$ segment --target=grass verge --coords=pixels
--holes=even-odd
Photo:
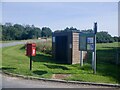
[[[37,54],[34,58],[33,56],[33,67],[31,72],[29,69],[29,57],[25,56],[25,50],[23,47],[23,45],[19,45],[10,47],[6,47],[2,49],[2,70],[8,72],[23,75],[29,76],[33,76],[43,78],[52,78],[52,75],[55,74],[70,74],[70,76],[64,79],[67,80],[84,81],[90,82],[107,83],[114,83],[112,84],[120,83],[120,77],[119,79],[120,70],[120,66],[114,64],[115,59],[113,54],[114,48],[116,43],[114,43],[111,46],[107,44],[108,46],[110,47],[105,46],[106,44],[100,45],[101,44],[97,44],[97,73],[98,74],[94,75],[92,70],[91,67],[90,60],[85,61],[83,67],[79,67],[81,66],[78,64],[73,65],[59,64],[55,63],[51,55],[42,53],[41,52],[37,52]],[[106,63],[110,61],[112,60],[112,62],[110,63]],[[111,52],[108,50],[112,50],[112,52]],[[111,58],[109,57],[110,55],[111,57]],[[107,62],[105,61],[106,59],[107,61]],[[106,51],[107,53],[105,54]],[[109,51],[109,54],[108,52]],[[101,58],[102,57],[104,58]]]

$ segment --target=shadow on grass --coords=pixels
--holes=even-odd
[[[110,47],[110,49],[107,47],[103,47],[106,48],[106,49],[97,50],[97,72],[99,75],[111,77],[118,83],[120,83],[120,64],[118,66],[116,63],[116,48]],[[88,57],[88,61],[87,61],[90,65],[92,60],[91,57],[92,59],[91,55],[93,55],[89,53]],[[118,61],[120,62],[120,60]]]
[[[109,64],[116,64],[117,62],[116,62],[117,60],[118,59],[118,62],[120,64],[120,59],[119,59],[120,58],[120,52],[119,51],[120,51],[120,48],[119,47],[104,47],[104,48],[109,48],[104,50],[102,49],[102,50],[97,50],[97,58],[98,60],[97,61],[98,63],[104,62],[104,63],[109,63]],[[109,49],[110,48],[110,49]],[[118,58],[117,58],[118,57]]]
[[[2,71],[12,71],[17,68],[7,67],[2,67],[1,69],[0,67],[0,71],[2,68]]]
[[[26,45],[25,47],[25,45],[21,47],[20,50],[25,50]]]
[[[37,55],[33,57],[33,61],[36,62],[41,62],[50,63],[59,64],[70,65],[64,62],[59,61],[61,60],[57,60],[53,59],[51,55],[41,54],[35,54]]]
[[[2,67],[2,70],[6,70],[15,69],[17,68],[6,67]]]
[[[37,54],[35,55],[37,56],[33,57],[33,61],[36,62],[42,62],[55,63],[53,59],[52,60],[52,56],[47,56],[43,54]]]
[[[47,74],[48,72],[47,71],[37,70],[32,72],[35,74],[40,75]]]
[[[98,64],[97,68],[97,72],[103,76],[108,76],[113,78],[117,81],[116,82],[120,83],[120,66],[116,65],[108,64]]]
[[[70,69],[64,66],[54,65],[43,64],[46,66],[51,69],[59,69],[66,70],[70,70]]]
[[[92,70],[92,67],[89,65],[85,65],[79,68],[82,70],[84,70],[88,71]]]

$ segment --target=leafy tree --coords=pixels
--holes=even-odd
[[[52,36],[52,32],[50,28],[46,27],[43,27],[42,30],[41,34],[43,38],[44,37],[48,37]]]
[[[110,34],[107,33],[109,32],[100,31],[102,32],[98,32],[96,36],[96,39],[97,43],[110,43],[114,42],[114,40]]]
[[[41,37],[50,37],[52,34],[52,30],[48,27],[43,27],[42,30],[40,28],[36,27],[33,25],[29,26],[31,25],[26,25],[14,24],[14,25],[11,23],[5,23],[4,25],[0,24],[0,32],[2,32],[2,40],[16,40],[31,39]],[[111,43],[115,41],[119,41],[120,43],[120,36],[118,37],[113,37],[107,32],[101,31],[103,32],[97,32],[97,38],[96,36],[97,42],[98,43]],[[58,30],[54,32],[80,32],[80,30],[77,29],[72,27],[68,28],[68,27],[63,30]],[[89,30],[81,30],[82,33],[83,32],[87,32],[91,33],[94,31],[91,29],[87,29]],[[1,40],[1,36],[0,38]]]
[[[41,29],[36,27],[33,29],[36,31],[35,34],[36,38],[41,37]]]
[[[16,24],[12,25],[11,23],[6,23],[3,25],[1,25],[2,29],[2,40],[16,40],[31,39],[41,37],[41,29],[37,27],[36,28],[33,24],[32,26],[28,25],[24,25]]]
[[[16,24],[12,27],[14,28],[15,36],[15,40],[21,40],[23,38],[21,37],[24,30],[24,27],[22,25]]]
[[[118,38],[118,42],[120,42],[120,35]]]
[[[93,33],[93,30],[92,29],[89,29],[85,30],[81,30],[81,32]]]
[[[115,42],[118,42],[119,41],[119,37],[115,36],[113,38]]]
[[[0,40],[2,40],[2,24],[0,24]]]
[[[68,27],[62,31],[66,32],[70,32],[69,31],[75,32],[79,32],[80,31],[73,27],[68,28]]]
[[[2,39],[5,40],[15,40],[14,35],[14,29],[11,25],[9,26],[5,26],[7,25],[3,26],[2,27]]]

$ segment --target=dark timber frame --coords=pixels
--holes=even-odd
[[[79,32],[75,32],[69,31],[71,32],[54,32],[52,35],[52,47],[53,57],[56,61],[60,63],[73,64],[80,63],[80,58],[79,43]]]

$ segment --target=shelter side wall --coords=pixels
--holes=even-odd
[[[80,63],[80,57],[79,44],[79,33],[73,33],[72,42],[73,42],[72,45],[72,64],[75,64]]]

